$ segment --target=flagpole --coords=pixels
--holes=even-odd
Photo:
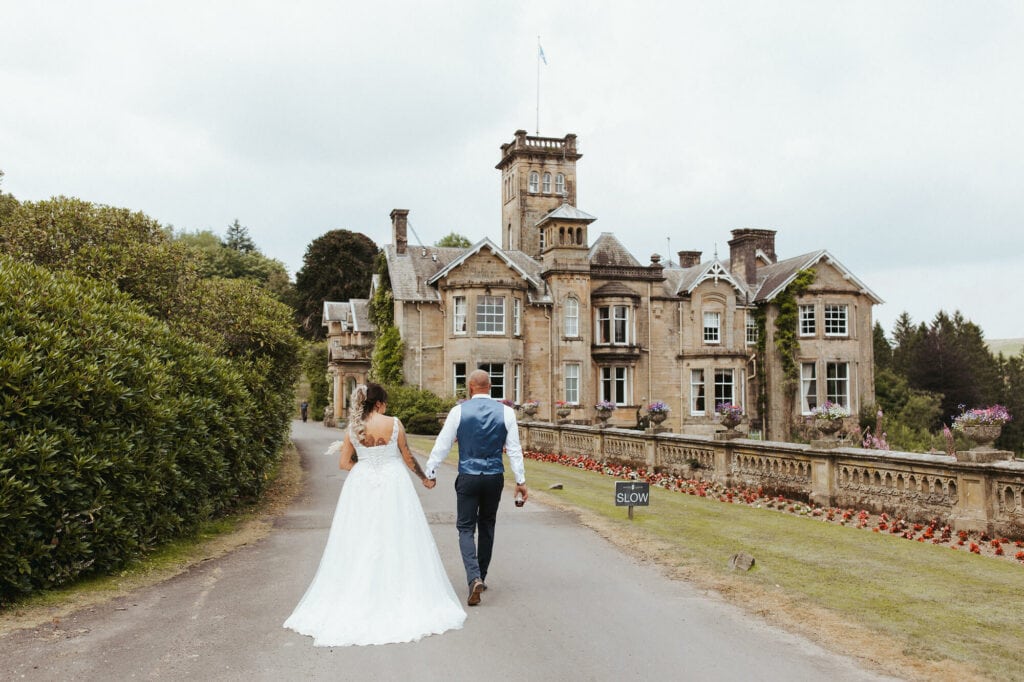
[[[539,137],[539,85],[540,63],[541,59],[540,54],[541,46],[539,34],[537,38],[538,48],[536,58],[536,68],[537,72],[536,77],[536,133]]]

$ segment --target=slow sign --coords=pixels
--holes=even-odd
[[[627,481],[615,481],[615,506],[628,506],[628,518],[633,520],[633,506],[649,506],[649,483],[645,482]]]

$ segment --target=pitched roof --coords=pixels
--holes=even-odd
[[[350,310],[350,304],[346,302],[337,302],[325,301],[322,316],[322,325],[327,326],[330,322],[335,321],[343,322],[348,319]]]
[[[641,265],[611,233],[603,232],[590,248],[588,258],[592,265],[623,267],[641,267]]]
[[[727,265],[718,259],[715,259],[692,267],[679,270],[682,274],[674,293],[678,295],[684,294],[691,294],[698,285],[707,280],[712,279],[716,281],[723,280],[729,283],[741,294],[748,294],[747,288],[741,282],[734,278]]]
[[[822,261],[827,262],[838,270],[844,278],[853,283],[857,287],[861,294],[868,296],[876,305],[885,302],[872,291],[826,250],[818,250],[759,268],[759,285],[754,297],[755,301],[771,301],[790,284],[800,271],[810,268]]]
[[[472,256],[478,253],[485,247],[536,288],[542,288],[541,280],[530,272],[531,268],[524,267],[519,258],[512,257],[509,252],[504,251],[488,238],[486,237],[467,249],[463,250],[462,254],[452,260],[428,279],[428,284],[433,284],[464,263]]]
[[[393,244],[384,246],[392,292],[396,300],[415,301],[438,301],[440,296],[434,287],[428,286],[427,281],[464,252],[465,248],[409,245],[405,254],[397,254]]]

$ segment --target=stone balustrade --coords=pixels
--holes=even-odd
[[[936,517],[948,523],[955,530],[983,531],[995,536],[1024,540],[1024,460],[972,462],[944,455],[872,450],[853,447],[832,447],[742,439],[720,440],[705,436],[642,432],[626,429],[526,421],[520,423],[520,438],[525,449],[548,453],[588,456],[598,461],[618,463],[734,486],[762,487],[767,494],[777,494],[822,505],[896,515],[913,522],[927,522]]]

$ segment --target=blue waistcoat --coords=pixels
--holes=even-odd
[[[502,454],[507,434],[504,419],[504,405],[495,399],[469,399],[461,404],[461,416],[457,434],[459,449],[459,473],[468,474],[499,474],[504,472]]]

